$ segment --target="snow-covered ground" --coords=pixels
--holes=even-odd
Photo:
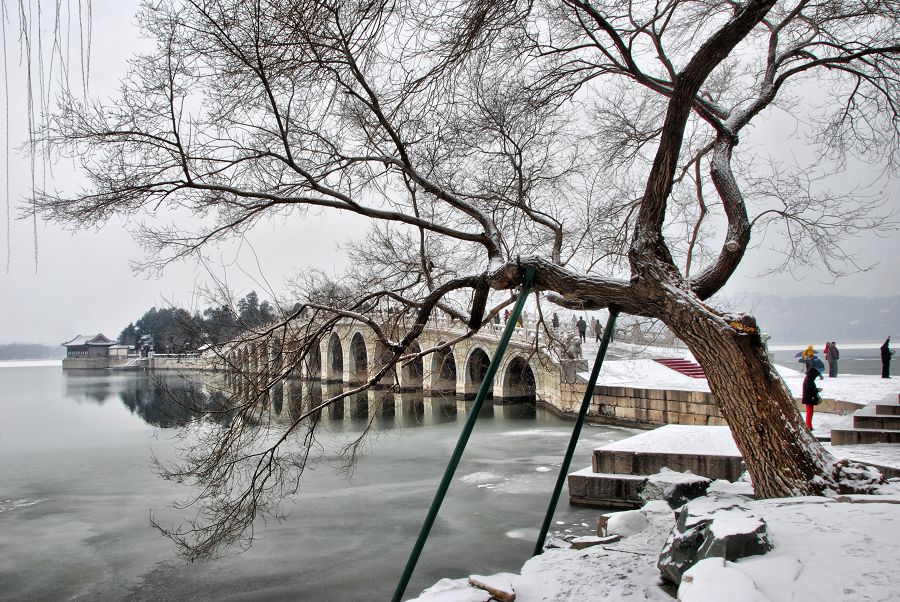
[[[894,479],[881,488],[882,495],[792,498],[781,500],[742,501],[752,516],[765,519],[773,548],[769,553],[729,562],[719,558],[706,558],[685,574],[678,591],[678,599],[687,602],[730,600],[736,602],[859,601],[900,600],[900,480]],[[671,600],[672,586],[664,589],[657,565],[661,549],[674,526],[675,514],[664,502],[655,501],[643,507],[641,520],[620,521],[643,526],[619,541],[582,549],[567,548],[551,549],[525,563],[518,574],[507,573],[479,578],[482,582],[501,584],[515,593],[516,602],[567,600],[656,601]],[[691,357],[678,348],[635,349],[633,358],[621,353],[604,363],[599,384],[648,388],[709,391],[706,380],[687,377],[645,357]],[[898,399],[900,380],[885,380],[878,376],[843,374],[837,378],[820,380],[824,397],[861,404]],[[657,433],[653,446],[658,445],[662,430],[672,445],[713,453],[736,450],[727,427],[683,427],[705,430],[711,437],[691,434],[671,425],[613,445],[641,448]],[[423,602],[487,602],[491,595],[469,585],[469,579],[443,579],[414,599]],[[825,446],[838,458],[849,458],[900,468],[900,445]],[[820,413],[813,417],[816,434],[851,425],[851,417]],[[775,366],[795,396],[801,396],[803,373],[791,368]],[[742,485],[716,481],[707,500],[739,495]],[[587,344],[584,355],[591,358],[597,347]]]
[[[751,516],[764,518],[768,527],[768,537],[774,548],[765,555],[747,557],[731,563],[717,558],[704,559],[687,572],[677,593],[682,602],[715,602],[880,601],[897,600],[900,595],[900,570],[896,569],[900,551],[900,482],[883,487],[885,495],[835,498],[813,497],[741,502]],[[674,513],[664,502],[656,501],[633,513],[643,514],[642,521],[627,520],[630,531],[636,523],[644,528],[616,542],[582,549],[552,549],[527,561],[519,574],[506,573],[486,579],[513,589],[517,602],[577,600],[644,601],[658,602],[672,599],[663,587],[657,564],[659,554],[675,522]],[[487,602],[491,595],[468,585],[468,579],[443,579],[414,599],[420,602]],[[728,486],[723,484],[716,495],[696,501],[702,503],[729,498]]]
[[[646,357],[679,357],[693,361],[692,355],[684,349],[672,347],[648,347],[634,352],[644,356],[631,359],[605,359],[598,381],[598,385],[653,389],[667,389],[710,392],[706,379],[687,376]],[[823,390],[822,397],[856,403],[864,405],[900,393],[900,381],[893,379],[883,379],[876,375],[841,374],[838,378],[825,378],[817,382]],[[780,365],[775,365],[777,370],[796,398],[802,396],[802,384],[804,375],[801,371]],[[592,357],[591,353],[596,353],[596,348],[589,345],[584,352],[585,357]],[[581,376],[587,379],[590,373],[582,371]]]
[[[600,449],[615,451],[640,452],[664,451],[668,453],[691,455],[740,456],[740,452],[735,444],[729,426],[704,426],[668,425],[602,446]]]

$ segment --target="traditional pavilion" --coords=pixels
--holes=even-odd
[[[62,344],[67,350],[66,358],[107,358],[110,354],[110,348],[116,345],[115,341],[110,340],[101,333],[96,335],[79,335],[69,341]]]

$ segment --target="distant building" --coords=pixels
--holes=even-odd
[[[122,354],[122,346],[117,345],[115,341],[109,339],[102,334],[94,335],[80,335],[62,344],[67,350],[66,357],[63,361],[63,369],[97,369],[108,368],[113,364],[127,361],[127,347]]]

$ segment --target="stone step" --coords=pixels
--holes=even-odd
[[[595,449],[592,461],[592,468],[595,473],[608,473],[622,475],[648,476],[658,473],[664,468],[678,472],[689,471],[694,474],[712,479],[725,479],[731,481],[737,480],[743,471],[743,461],[740,455],[717,455],[697,454],[662,451],[630,451]]]
[[[870,414],[856,413],[853,418],[853,424],[854,428],[882,430],[900,430],[900,414],[894,415]]]
[[[832,429],[831,434],[831,445],[837,445],[873,444],[876,443],[900,443],[900,430],[872,429],[855,428],[851,429]]]
[[[674,370],[693,378],[705,378],[705,373],[702,367],[698,364],[689,360],[673,358],[654,358],[654,361]]]
[[[882,416],[900,416],[900,404],[885,404],[879,403],[874,405],[875,409],[875,414]]]
[[[743,471],[743,461],[727,426],[700,426],[668,425],[622,440],[613,442],[593,450],[592,465],[594,473],[649,476],[660,472],[664,468],[678,472],[689,471],[694,474],[712,479],[736,480]]]
[[[570,503],[574,505],[606,508],[611,507],[620,507],[635,508],[644,505],[640,493],[648,477],[637,475],[597,473],[592,472],[592,467],[588,467],[568,475],[568,484]]]

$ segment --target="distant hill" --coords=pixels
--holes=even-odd
[[[888,335],[895,337],[900,345],[900,297],[869,298],[842,296],[821,296],[794,298],[763,295],[748,299],[741,309],[748,309],[757,319],[763,331],[771,335],[773,344],[808,342],[823,342],[829,340],[847,343],[869,341],[881,341]]]
[[[24,360],[47,359],[60,359],[64,357],[66,352],[64,347],[27,343],[12,343],[10,344],[0,344],[0,361],[5,360]]]

